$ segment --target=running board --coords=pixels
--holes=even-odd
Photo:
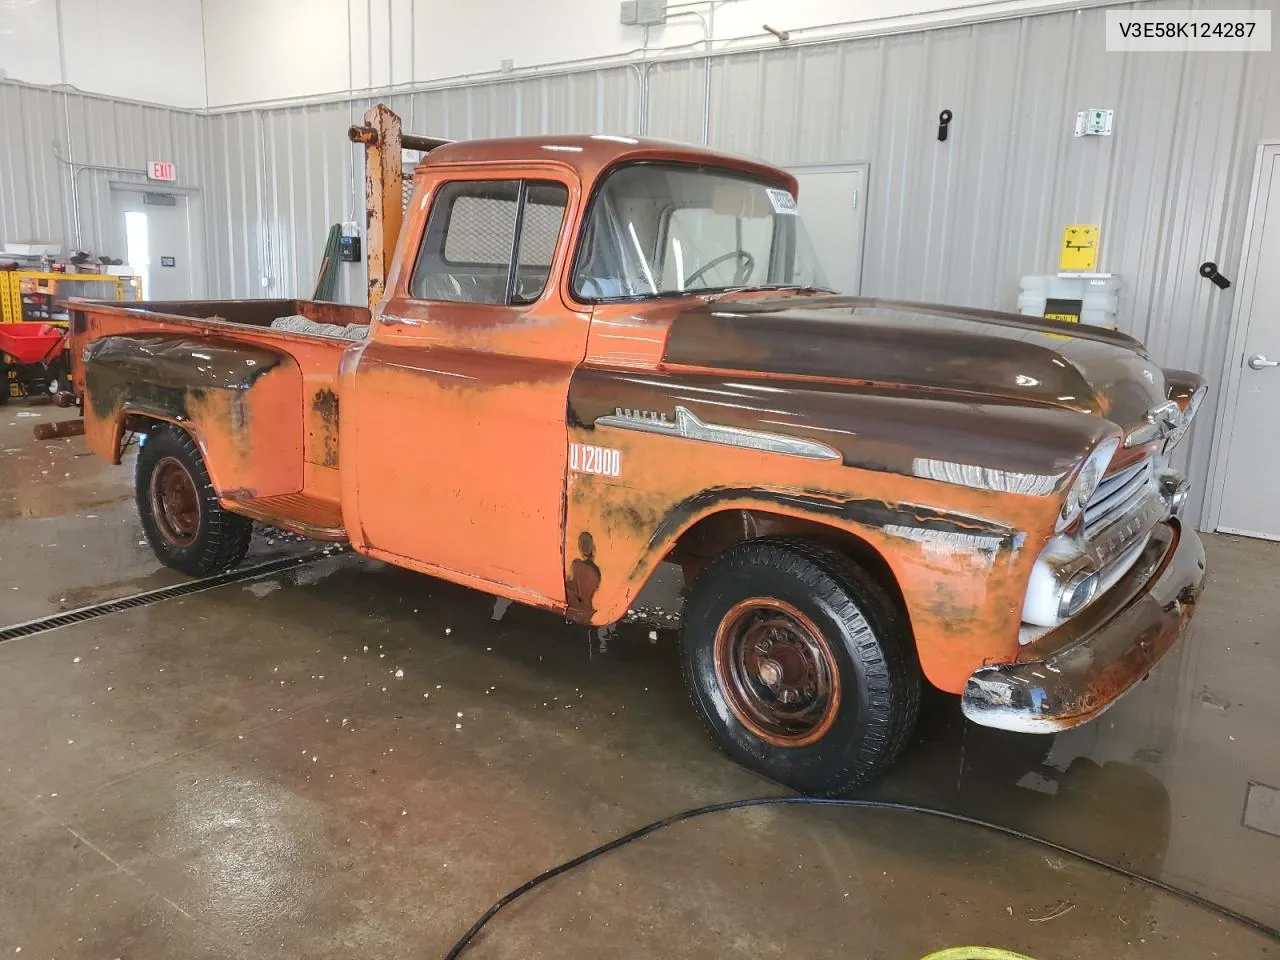
[[[342,542],[348,540],[339,503],[302,494],[291,494],[281,496],[246,499],[221,499],[220,503],[227,510],[297,534],[310,539],[326,541]]]

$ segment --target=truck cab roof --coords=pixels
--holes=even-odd
[[[764,162],[674,141],[607,134],[589,135],[542,135],[455,141],[430,150],[419,165],[419,170],[445,165],[461,165],[507,163],[526,163],[538,160],[551,160],[571,167],[586,187],[605,170],[618,164],[630,162],[662,162],[714,167],[733,170],[785,187],[794,194],[796,190],[796,179],[784,170]]]

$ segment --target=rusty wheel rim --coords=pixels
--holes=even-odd
[[[153,518],[162,537],[174,547],[183,548],[191,546],[196,539],[200,522],[200,503],[195,482],[186,467],[175,458],[167,457],[159,461],[152,473],[150,483],[150,499]]]
[[[724,616],[716,633],[714,658],[717,680],[735,717],[757,737],[779,747],[802,747],[820,740],[834,724],[841,696],[839,669],[832,648],[813,621],[790,604],[771,598],[752,598],[737,603]]]

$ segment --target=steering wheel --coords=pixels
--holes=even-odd
[[[731,285],[740,285],[754,272],[755,260],[752,254],[745,250],[739,249],[730,251],[713,258],[684,279],[684,287],[686,291],[694,282],[703,277],[706,272],[726,261],[734,259],[739,262]]]

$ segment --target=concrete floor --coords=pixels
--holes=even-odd
[[[722,758],[702,734],[680,687],[672,629],[626,624],[606,643],[551,616],[513,606],[498,620],[492,598],[350,555],[0,644],[0,954],[36,958],[437,958],[498,895],[544,869],[652,819],[698,804],[780,791]],[[769,808],[715,815],[650,836],[547,885],[499,915],[468,954],[477,958],[774,956],[916,958],[947,946],[985,943],[1045,958],[1277,957],[1280,945],[1199,908],[1036,845],[913,814],[835,809]],[[916,740],[898,766],[864,796],[908,800],[999,821],[1193,890],[1274,926],[1280,926],[1280,837],[1241,825],[1250,781],[1280,787],[1279,545],[1211,536],[1210,583],[1191,638],[1100,722],[1050,738],[1006,735],[962,723],[954,697],[929,695]],[[86,456],[79,440],[32,446],[29,426],[62,411],[12,405],[0,413],[0,625],[177,581],[139,542],[127,471]],[[308,548],[260,534],[250,560]]]

